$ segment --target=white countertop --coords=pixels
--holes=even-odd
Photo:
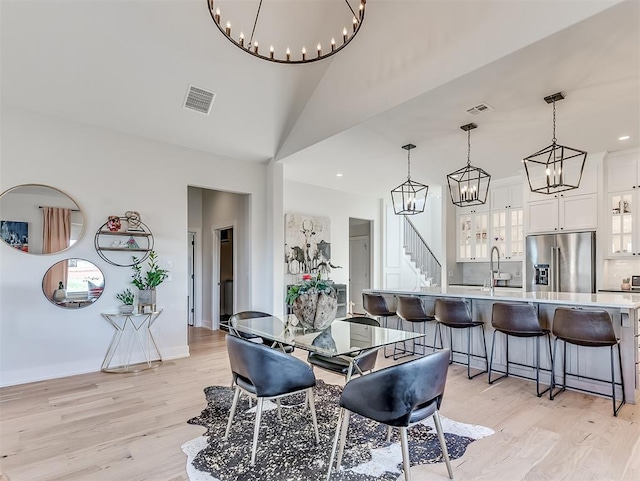
[[[510,289],[506,292],[497,287],[493,296],[488,290],[468,289],[457,286],[447,289],[438,287],[415,291],[384,289],[372,289],[363,291],[394,295],[408,295],[443,296],[476,299],[483,299],[501,301],[520,301],[540,303],[600,307],[609,307],[627,309],[635,309],[640,308],[640,294],[622,293],[600,293],[594,294],[559,292],[520,292]]]

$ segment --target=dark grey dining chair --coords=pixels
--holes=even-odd
[[[272,348],[231,335],[226,335],[226,341],[231,369],[236,387],[224,439],[228,439],[241,391],[257,399],[257,404],[251,458],[251,465],[255,464],[258,436],[264,400],[276,400],[278,407],[278,415],[281,420],[280,398],[302,392],[306,394],[305,408],[309,404],[317,444],[319,437],[313,392],[316,381],[315,377],[309,366],[303,361]]]
[[[372,371],[375,367],[378,348],[354,352],[347,356],[340,356],[331,357],[312,352],[309,353],[307,361],[313,368],[318,367],[325,370],[345,376],[346,380],[349,381],[353,374],[361,374],[366,371]],[[358,316],[344,319],[346,321],[357,324],[379,327],[380,325],[377,320],[367,317]]]
[[[246,339],[252,340],[254,342],[260,342],[273,348],[279,349],[287,353],[292,353],[295,348],[291,345],[279,343],[269,339],[253,334],[246,333],[235,329],[230,329],[230,333]],[[234,320],[241,320],[264,317],[272,317],[272,315],[261,311],[242,311],[232,315],[228,322],[231,327]]]
[[[352,380],[346,384],[340,398],[341,409],[329,463],[327,479],[330,478],[338,441],[337,467],[340,469],[351,413],[355,413],[391,427],[400,429],[404,476],[405,481],[411,481],[409,451],[407,430],[411,425],[428,417],[433,417],[439,441],[450,479],[454,478],[438,411],[443,398],[449,361],[449,350],[443,350],[400,364],[394,365]]]

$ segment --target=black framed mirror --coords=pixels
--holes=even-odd
[[[96,265],[89,261],[77,258],[70,258],[59,261],[48,269],[43,278],[42,289],[45,296],[50,302],[59,307],[72,309],[88,307],[94,303],[103,293],[105,283],[104,274]]]
[[[56,188],[39,184],[24,184],[12,188],[0,194],[0,240],[6,245],[13,249],[30,254],[52,254],[61,252],[72,246],[82,235],[84,228],[84,216],[76,202],[69,196]]]

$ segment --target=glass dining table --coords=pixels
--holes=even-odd
[[[424,336],[424,334],[349,322],[346,318],[333,321],[330,326],[321,331],[310,330],[300,325],[295,315],[289,314],[283,319],[273,316],[238,319],[233,316],[221,324],[231,331],[258,336],[283,346],[288,345],[329,357],[340,357],[352,364],[347,377],[348,382],[354,367],[357,369],[355,362],[360,355],[398,342],[408,341]]]

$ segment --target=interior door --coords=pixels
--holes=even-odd
[[[357,314],[364,314],[364,309],[362,303],[362,291],[371,287],[370,284],[370,249],[369,240],[365,237],[350,237],[349,272],[350,276],[349,285],[349,294],[350,300],[353,304],[352,313]]]

